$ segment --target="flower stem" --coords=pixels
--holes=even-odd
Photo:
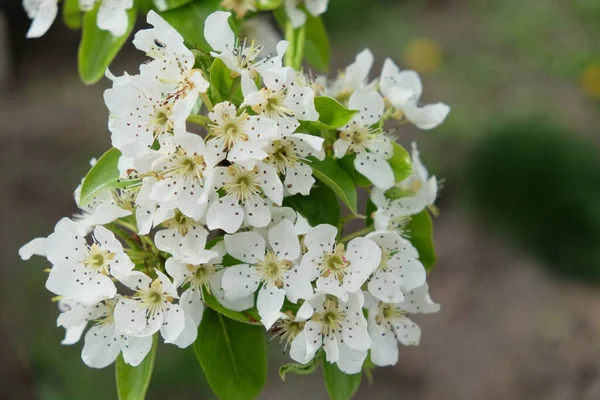
[[[287,19],[285,26],[285,40],[289,42],[288,48],[284,56],[284,65],[292,67],[295,59],[296,43],[296,39],[294,30],[290,21]]]
[[[351,234],[345,237],[340,239],[339,243],[346,243],[354,238],[363,236],[375,230],[374,225],[371,225],[361,230],[354,232]]]
[[[305,38],[305,27],[304,25],[297,30],[296,42],[295,45],[293,68],[298,71],[301,68],[302,64],[304,48]]]
[[[213,105],[208,96],[206,93],[201,93],[200,96],[203,102],[206,106],[209,112],[212,111],[213,107]]]

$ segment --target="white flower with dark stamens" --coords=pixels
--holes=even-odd
[[[381,250],[377,244],[369,239],[359,237],[350,241],[347,246],[341,243],[336,244],[335,239],[338,232],[334,225],[320,224],[306,233],[303,243],[307,250],[302,259],[301,263],[302,267],[309,271],[312,279],[317,279],[316,286],[317,290],[323,293],[335,295],[344,301],[348,300],[348,294],[358,292],[369,276],[379,266],[381,259]]]
[[[364,300],[363,292],[359,291],[350,295],[347,301],[343,302],[335,297],[319,294],[303,304],[301,310],[304,315],[308,314],[302,333],[298,334],[291,342],[290,355],[297,362],[305,364],[312,360],[320,348],[324,348],[327,362],[336,363],[341,371],[348,374],[354,374],[360,372],[364,361],[371,346],[371,339],[368,334],[367,323],[362,311]]]
[[[369,90],[375,85],[368,82],[368,76],[373,64],[373,55],[369,49],[365,49],[356,56],[355,61],[351,64],[342,72],[341,71],[336,79],[326,91],[327,95],[335,98],[345,103],[355,91],[359,90],[364,91]]]
[[[417,214],[427,208],[435,215],[438,212],[434,205],[438,191],[438,182],[435,176],[429,176],[427,170],[421,162],[416,144],[412,142],[412,174],[403,181],[398,183],[388,192],[378,189],[374,189],[371,193],[371,200],[378,208],[374,218],[376,229],[382,230],[395,229],[396,221],[404,217]]]
[[[166,228],[155,233],[154,240],[157,248],[170,254],[177,259],[186,262],[193,262],[198,263],[207,262],[216,255],[213,251],[205,250],[206,242],[208,236],[208,232],[200,221],[195,220],[186,216],[177,209],[173,217],[161,223]]]
[[[308,195],[315,181],[312,175],[312,169],[309,165],[310,161],[306,158],[312,156],[320,160],[325,159],[325,153],[323,149],[323,145],[324,139],[316,136],[300,133],[286,135],[286,136],[278,140],[268,143],[265,149],[268,155],[259,165],[264,169],[269,168],[267,165],[275,169],[278,175],[283,175],[285,179],[283,183],[289,193],[293,195],[299,193],[303,195]]]
[[[64,345],[71,345],[77,343],[80,339],[84,331],[88,324],[90,312],[95,309],[95,306],[86,306],[71,299],[65,298],[61,298],[58,303],[60,314],[57,320],[57,326],[65,328],[65,337],[60,343]]]
[[[114,316],[117,330],[126,335],[142,337],[151,335],[160,330],[162,336],[166,343],[171,343],[177,340],[185,326],[185,314],[180,305],[172,303],[178,296],[176,288],[166,275],[156,269],[154,270],[158,277],[154,281],[142,272],[134,271],[116,276],[119,281],[136,292],[131,298],[121,298],[115,307]]]
[[[74,221],[79,227],[78,231],[84,235],[90,232],[95,226],[107,224],[117,219],[131,215],[133,206],[133,193],[129,191],[114,189],[109,189],[103,190],[94,195],[92,199],[87,204],[83,205],[79,204],[81,188],[80,184],[76,189],[74,193],[75,200],[81,211],[72,217]]]
[[[148,152],[155,140],[159,142],[163,151],[173,151],[173,133],[176,126],[184,126],[189,113],[175,113],[172,103],[167,102],[157,86],[144,77],[139,75],[131,76],[126,74],[120,77],[106,74],[113,82],[113,87],[104,91],[104,100],[110,112],[109,127],[112,133],[111,137],[113,146],[120,150],[125,156],[138,157]]]
[[[269,329],[281,315],[281,310],[285,297],[295,304],[300,298],[305,299],[311,297],[314,292],[308,275],[295,261],[300,255],[300,244],[292,222],[286,219],[268,230],[268,248],[262,236],[254,232],[245,232],[225,236],[225,245],[228,253],[235,258],[246,263],[226,268],[223,275],[222,284],[226,298],[233,301],[251,295],[262,285],[258,293],[256,306],[264,326]]]
[[[371,233],[365,237],[376,243],[380,248],[382,254],[380,264],[370,278],[368,284],[368,289],[371,294],[381,301],[389,303],[398,303],[404,300],[404,291],[409,291],[424,284],[426,277],[426,270],[418,259],[418,252],[409,241],[401,237],[398,233],[392,232],[381,231]]]
[[[153,185],[150,198],[167,209],[178,209],[186,215],[195,219],[199,219],[203,217],[208,196],[204,192],[205,179],[211,169],[204,157],[205,145],[202,137],[193,133],[175,134],[176,144],[176,150],[170,154],[164,154],[158,151],[159,156],[152,164],[152,174],[156,176],[158,182]]]
[[[238,19],[243,19],[248,12],[252,11],[256,11],[256,0],[222,0],[221,5],[224,9],[229,11],[233,11]]]
[[[380,88],[383,95],[388,99],[392,106],[398,110],[396,117],[400,118],[404,117],[419,128],[426,130],[434,128],[443,122],[451,109],[446,104],[442,103],[429,104],[422,107],[417,106],[422,93],[422,84],[417,72],[410,70],[400,71],[392,60],[386,58],[383,68],[380,80]]]
[[[381,95],[375,91],[356,91],[349,99],[349,108],[359,110],[359,112],[350,123],[343,127],[339,135],[339,139],[334,143],[334,150],[336,158],[341,158],[350,153],[356,153],[354,164],[356,170],[366,177],[377,187],[383,189],[388,189],[394,185],[394,173],[387,160],[393,156],[393,146],[391,140],[379,131],[379,128],[372,128],[372,125],[379,122],[384,110],[384,104]]]
[[[186,313],[191,316],[197,327],[200,323],[204,309],[204,305],[203,301],[205,293],[213,296],[227,308],[236,311],[242,311],[251,308],[254,303],[254,297],[251,295],[233,302],[226,299],[221,284],[222,277],[225,270],[222,264],[223,257],[226,253],[224,242],[221,241],[210,250],[216,255],[206,262],[200,263],[188,263],[180,261],[172,257],[167,260],[165,266],[168,273],[174,280],[175,285],[185,289],[180,298],[180,304]]]
[[[431,301],[428,292],[427,284],[411,291],[403,303],[389,303],[381,302],[367,293],[365,306],[368,310],[369,333],[372,339],[371,353],[371,359],[375,365],[382,366],[395,365],[398,360],[398,343],[408,346],[420,344],[421,330],[407,315],[417,313],[433,313],[439,311],[439,305]]]
[[[56,18],[58,11],[58,0],[23,0],[23,6],[29,18],[33,20],[31,25],[27,33],[27,38],[37,38],[43,36],[48,30]]]
[[[91,11],[97,3],[100,3],[97,15],[97,25],[99,29],[109,31],[112,35],[117,37],[122,36],[126,33],[129,23],[129,19],[127,11],[132,8],[134,4],[134,0],[79,0],[79,6],[82,11],[87,12]]]
[[[150,197],[154,187],[158,182],[154,176],[147,176],[142,179],[142,184],[136,198],[136,221],[139,235],[145,235],[149,233],[153,227],[157,226],[161,223],[171,218],[175,215],[175,210],[164,206],[161,206],[158,201],[154,200]]]
[[[283,187],[274,168],[264,169],[247,169],[241,166],[231,165],[227,167],[216,167],[211,178],[213,190],[217,192],[223,192],[224,196],[216,200],[209,206],[206,216],[207,225],[210,230],[222,229],[228,233],[234,233],[239,229],[243,222],[250,226],[259,227],[265,227],[270,223],[271,213],[267,198],[280,205],[283,198]]]
[[[245,96],[243,105],[249,105],[256,113],[275,120],[279,123],[280,131],[283,135],[293,133],[298,125],[298,120],[309,121],[318,121],[319,115],[315,108],[314,101],[314,91],[309,87],[299,85],[296,81],[296,72],[292,69],[288,67],[282,68],[271,68],[261,72],[265,86],[260,90],[256,88]]]
[[[53,266],[46,284],[47,289],[58,295],[70,298],[83,304],[94,304],[101,300],[114,297],[116,293],[116,288],[109,275],[116,269],[130,269],[134,265],[124,252],[121,244],[115,237],[113,233],[100,225],[95,228],[93,236],[93,242],[90,246],[85,239],[77,230],[77,224],[65,217],[57,226],[55,232],[46,239],[46,256]]]
[[[243,111],[238,117],[236,106],[229,102],[225,102],[215,105],[209,116],[212,123],[209,127],[209,137],[206,144],[206,156],[209,163],[216,164],[226,158],[231,162],[244,163],[252,168],[254,161],[264,159],[267,155],[263,148],[268,141],[275,139],[279,136],[277,124],[274,120],[260,116],[250,116]]]
[[[231,15],[229,12],[218,11],[209,15],[205,22],[204,35],[208,43],[214,51],[210,54],[221,59],[225,64],[234,74],[241,75],[241,81],[242,91],[245,96],[256,89],[254,79],[265,70],[271,68],[280,68],[282,65],[282,60],[289,43],[282,40],[276,45],[277,55],[270,57],[258,58],[263,49],[263,45],[255,45],[254,42],[248,43],[245,39],[239,42],[229,24],[228,20]]]
[[[68,329],[71,324],[79,324],[91,322],[92,326],[85,335],[82,353],[82,358],[85,364],[93,368],[103,368],[113,363],[121,352],[124,360],[129,365],[136,366],[140,364],[149,352],[152,346],[152,336],[136,337],[123,335],[116,330],[114,318],[114,307],[121,297],[117,296],[113,299],[105,300],[94,305],[69,311],[60,315],[58,321],[59,325]]]
[[[200,93],[205,93],[209,87],[209,83],[204,77],[201,70],[194,68],[195,58],[192,52],[186,47],[182,36],[161,17],[155,11],[149,11],[147,19],[148,23],[154,26],[150,29],[139,31],[136,35],[133,44],[155,60],[140,66],[140,72],[143,77],[154,81],[157,89],[165,95],[165,103],[172,105],[172,114],[177,115],[183,115],[188,116],[196,104]],[[185,132],[185,118],[182,122],[174,125],[175,132]]]
[[[284,6],[287,15],[294,29],[296,29],[302,26],[306,23],[307,17],[305,13],[299,8],[302,4],[306,7],[306,9],[313,17],[317,17],[326,12],[328,7],[329,0],[285,0]]]

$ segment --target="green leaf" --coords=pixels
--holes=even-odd
[[[249,325],[227,318],[211,309],[206,309],[198,331],[198,337],[194,344],[194,350],[210,386],[220,400],[250,400],[256,398],[261,391],[266,381],[267,373],[266,343],[263,327]]]
[[[115,366],[118,397],[119,400],[144,400],[149,386],[156,357],[157,347],[157,334],[154,334],[152,347],[150,351],[143,361],[138,366],[134,367],[125,363],[122,354],[119,355]]]
[[[431,270],[435,264],[436,258],[433,236],[433,225],[431,217],[426,209],[412,216],[410,221],[406,227],[410,242],[415,246],[419,253],[419,259],[425,267],[427,271]]]
[[[183,36],[186,45],[190,48],[199,48],[208,51],[210,48],[204,37],[204,24],[206,17],[214,11],[219,8],[220,0],[193,0],[193,1],[180,7],[159,13],[159,14]]]
[[[318,96],[314,99],[316,111],[319,113],[319,121],[325,128],[332,129],[338,129],[344,126],[351,121],[354,116],[358,113],[358,110],[350,110],[345,107],[336,100],[327,96]]]
[[[319,358],[315,357],[307,364],[291,363],[285,364],[280,367],[279,372],[280,378],[284,381],[288,373],[292,373],[298,375],[307,375],[311,374],[318,368],[319,364]]]
[[[63,6],[62,12],[63,20],[65,24],[69,29],[76,30],[80,29],[82,24],[82,13],[79,6],[79,0],[65,0]]]
[[[412,166],[409,154],[402,146],[396,143],[393,143],[394,152],[391,158],[387,160],[391,167],[394,173],[395,182],[400,182],[406,179],[412,172]],[[372,184],[365,176],[356,171],[354,164],[355,154],[351,154],[344,157],[338,161],[347,173],[352,177],[355,184],[359,186],[371,186]]]
[[[216,58],[209,70],[210,76],[210,99],[215,104],[224,101],[231,101],[239,105],[243,100],[243,96],[241,90],[241,76],[234,79],[231,76],[231,72],[220,58]]]
[[[284,198],[283,205],[294,209],[307,219],[309,223],[313,226],[324,223],[330,224],[334,226],[338,225],[340,218],[340,210],[338,201],[334,192],[327,186],[321,183],[319,183],[313,186],[308,196],[304,196],[300,194]]]
[[[313,17],[310,13],[306,13],[307,19],[305,26],[306,34],[305,41],[304,54],[307,61],[315,68],[323,72],[328,72],[330,61],[330,54],[331,52],[329,40],[322,19],[319,17]]]
[[[339,197],[352,213],[357,214],[357,195],[355,187],[351,177],[346,172],[334,159],[328,157],[321,161],[315,160],[311,165],[313,169],[313,174],[315,178],[323,183],[333,190],[335,194]]]
[[[394,150],[393,155],[388,161],[394,172],[395,182],[400,182],[404,180],[410,176],[412,172],[412,166],[410,156],[407,150],[403,147],[397,143],[393,143]]]
[[[81,187],[80,199],[78,204],[81,206],[88,204],[98,192],[112,188],[121,188],[131,185],[133,181],[124,181],[119,179],[118,161],[121,155],[119,150],[112,148],[101,156],[85,177]]]
[[[83,31],[78,53],[78,64],[79,74],[83,82],[87,84],[93,84],[102,78],[106,70],[118,53],[121,48],[124,44],[132,30],[136,19],[136,11],[135,6],[127,11],[129,22],[127,30],[123,36],[117,37],[113,36],[110,32],[98,29],[97,24],[98,4],[93,10],[86,13],[83,22]]]
[[[323,364],[323,370],[327,392],[331,400],[350,400],[358,390],[361,382],[361,374],[348,375],[340,371],[336,364],[334,364],[324,361]]]
[[[154,6],[156,7],[157,11],[162,12],[180,7],[192,1],[193,0],[153,0]]]
[[[260,322],[260,317],[257,312],[256,308],[254,308],[240,312],[231,310],[225,307],[220,303],[216,297],[211,294],[207,293],[205,288],[203,294],[203,299],[206,305],[215,311],[233,320],[241,322],[247,324],[258,325],[263,326]]]
[[[283,0],[258,0],[256,4],[257,9],[263,11],[273,10],[281,6],[283,2]]]

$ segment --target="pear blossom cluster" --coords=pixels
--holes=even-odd
[[[259,317],[251,321],[280,339],[292,359],[301,364],[313,363],[319,353],[348,375],[360,372],[368,355],[376,366],[394,365],[398,360],[398,345],[418,345],[422,331],[407,315],[434,313],[441,308],[430,298],[426,271],[403,225],[412,215],[434,208],[439,183],[422,165],[416,145],[412,148],[412,175],[398,182],[389,161],[395,152],[395,138],[383,128],[387,119],[409,122],[421,129],[432,129],[444,120],[450,109],[443,103],[421,106],[422,83],[415,71],[402,71],[388,58],[378,79],[370,77],[374,56],[366,49],[336,79],[315,78],[282,64],[289,42],[279,41],[275,54],[265,54],[261,45],[236,37],[229,24],[231,12],[218,11],[207,17],[203,31],[212,51],[200,55],[213,63],[209,70],[197,62],[198,54],[187,48],[182,36],[153,10],[146,17],[151,28],[138,31],[132,43],[149,57],[136,73],[106,74],[113,86],[104,93],[112,144],[118,152],[119,186],[102,189],[82,203],[83,184],[74,194],[80,210],[76,215],[60,220],[48,237],[35,239],[21,248],[20,257],[43,256],[52,264],[45,287],[57,297],[60,314],[56,323],[67,331],[62,344],[71,345],[83,340],[82,360],[90,367],[102,368],[114,362],[120,353],[127,364],[138,366],[150,351],[155,334],[165,342],[183,348],[195,342],[205,309],[216,304],[229,310]],[[342,227],[313,221],[285,202],[289,196],[308,196],[318,183],[312,166],[328,157],[333,160],[350,159],[356,171],[372,183],[371,200],[377,208],[371,228],[365,235],[342,237]],[[307,129],[321,119],[315,105],[315,96],[330,96],[348,109],[357,111],[348,123],[324,136]],[[305,11],[317,16],[327,9],[327,1],[303,1],[285,1],[286,11],[295,25],[305,23]],[[27,2],[38,25],[55,1]],[[254,9],[252,2],[223,1],[239,16]],[[219,62],[224,66],[231,87],[219,87],[220,81],[211,76]],[[100,7],[126,7],[130,3],[104,0]],[[82,1],[88,8],[95,2]]]

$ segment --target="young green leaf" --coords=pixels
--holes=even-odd
[[[231,72],[220,58],[216,58],[209,70],[210,76],[210,99],[215,104],[224,101],[231,101],[237,104],[241,103],[243,99],[240,82],[242,77],[231,78]]]
[[[267,372],[266,343],[263,327],[249,325],[227,318],[211,309],[206,309],[198,331],[198,337],[194,344],[194,350],[210,386],[220,400],[250,400],[257,397],[266,381]]]
[[[435,249],[433,239],[433,223],[428,211],[426,209],[412,216],[410,221],[406,227],[406,230],[409,236],[409,239],[418,251],[419,255],[419,259],[428,272],[432,269],[435,263],[436,259]]]
[[[154,6],[156,7],[157,11],[162,12],[180,7],[192,1],[193,0],[153,0]]]
[[[351,375],[341,372],[335,363],[334,364],[324,361],[323,364],[323,370],[327,392],[331,400],[350,400],[357,391],[360,385],[362,377],[360,373]]]
[[[119,177],[118,162],[121,155],[119,150],[112,148],[101,156],[85,177],[81,187],[80,199],[78,204],[81,206],[88,204],[97,193],[103,190],[113,188],[121,188],[130,185],[132,181],[121,181]]]
[[[314,17],[307,12],[307,20],[305,26],[306,34],[305,41],[304,54],[307,61],[315,68],[323,72],[327,72],[329,68],[331,51],[328,37],[322,19],[319,17]]]
[[[80,29],[82,24],[82,12],[79,6],[79,0],[65,0],[63,5],[62,12],[63,20],[65,24],[69,29],[76,30]]]
[[[263,325],[259,322],[260,318],[256,309],[256,308],[239,312],[237,311],[233,311],[223,306],[217,299],[217,298],[210,294],[204,289],[203,295],[203,299],[206,305],[215,311],[233,320],[241,322],[247,324],[258,325],[262,326]]]
[[[186,45],[191,48],[199,48],[208,51],[209,47],[204,37],[204,23],[207,16],[215,10],[219,8],[220,0],[194,0],[180,7],[158,13],[183,36]]]
[[[280,367],[279,372],[280,378],[284,381],[288,373],[292,373],[298,375],[305,375],[312,374],[318,368],[320,359],[315,356],[310,362],[306,364],[292,363],[285,364]]]
[[[321,183],[319,183],[313,186],[309,195],[305,196],[299,194],[284,198],[283,205],[294,209],[307,219],[309,223],[313,226],[320,224],[325,223],[337,226],[340,219],[340,210],[338,201],[334,192],[327,186]]]
[[[116,373],[117,391],[119,400],[144,400],[149,386],[156,357],[157,347],[157,334],[154,334],[152,348],[145,358],[138,366],[134,367],[125,363],[121,354],[118,357],[115,365]]]
[[[97,25],[98,4],[93,10],[86,13],[83,22],[83,31],[78,53],[78,67],[80,77],[85,84],[93,84],[102,78],[106,70],[124,44],[132,30],[136,19],[136,11],[135,6],[127,11],[129,22],[127,30],[123,36],[117,37],[113,36],[110,32],[99,29]]]
[[[394,172],[395,182],[400,182],[404,180],[409,177],[412,172],[412,166],[410,156],[406,149],[402,146],[397,143],[393,143],[394,151],[392,157],[388,161]]]
[[[352,213],[357,214],[357,196],[356,189],[351,177],[346,172],[334,159],[328,157],[321,161],[314,160],[311,165],[313,169],[313,174],[315,178],[326,185],[334,191],[334,192],[342,201]]]
[[[263,11],[273,10],[281,6],[283,2],[283,0],[258,0],[256,4],[257,9]]]
[[[314,99],[316,111],[319,113],[319,121],[325,128],[332,129],[338,129],[344,126],[351,121],[354,115],[359,112],[356,110],[350,110],[345,107],[336,100],[327,96],[318,96]]]

